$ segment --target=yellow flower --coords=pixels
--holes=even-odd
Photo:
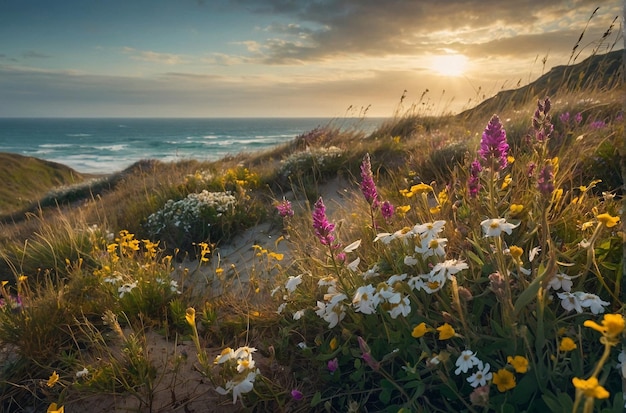
[[[529,363],[527,358],[522,356],[517,356],[513,357],[509,356],[508,355],[507,362],[513,366],[514,370],[518,373],[526,373],[528,370],[528,365]]]
[[[224,269],[222,268],[217,268],[215,271],[216,275],[218,275],[218,276],[222,274],[224,271]]]
[[[398,206],[396,209],[397,212],[402,215],[406,214],[411,208],[411,206],[409,205],[405,205],[403,206]]]
[[[501,189],[503,190],[507,188],[512,181],[511,175],[509,174],[508,174],[504,177],[503,181],[501,185]]]
[[[444,205],[445,203],[449,202],[449,199],[448,190],[446,186],[438,195],[437,198],[440,205]]]
[[[514,245],[509,248],[510,255],[512,256],[516,263],[520,265],[522,264],[521,257],[523,254],[523,249],[519,247]]]
[[[453,327],[447,323],[444,323],[444,324],[436,329],[439,333],[439,340],[446,340],[451,338],[455,336],[456,333]]]
[[[579,390],[587,397],[598,399],[604,399],[609,397],[609,392],[603,387],[599,383],[597,377],[592,377],[586,380],[575,377],[572,380],[575,387]]]
[[[516,382],[513,373],[505,369],[501,369],[494,373],[493,374],[493,383],[496,384],[498,391],[503,392],[512,389],[516,386]]]
[[[18,278],[18,282],[25,282],[27,280],[28,276],[24,275],[20,275]]]
[[[427,192],[433,191],[433,187],[427,184],[421,183],[420,184],[414,185],[411,187],[410,192],[414,194],[426,193]]]
[[[432,207],[429,210],[429,212],[432,214],[436,214],[440,212],[441,212],[441,206],[437,205],[438,206]]]
[[[611,228],[615,226],[620,221],[620,217],[616,216],[617,217],[614,217],[607,213],[602,213],[604,214],[597,215],[596,217],[598,221],[599,222],[603,224],[608,228]]]
[[[517,215],[522,212],[522,211],[524,208],[524,206],[520,204],[511,204],[509,209],[511,214],[513,215]]]
[[[196,326],[195,317],[195,309],[192,307],[188,307],[190,308],[187,308],[185,317],[187,322],[192,328]]]
[[[559,189],[555,189],[552,193],[552,196],[551,203],[556,204],[561,200],[563,193],[563,189],[561,188],[557,188]]]
[[[623,331],[625,327],[625,321],[622,315],[618,314],[605,314],[602,321],[602,325],[598,325],[598,324],[591,320],[586,320],[583,325],[587,327],[591,328],[602,333],[604,337],[613,340],[617,339],[618,337]]]
[[[562,352],[567,352],[572,351],[577,348],[577,344],[574,341],[574,340],[568,337],[564,337],[561,341],[559,346],[559,350]]]
[[[49,378],[46,384],[47,384],[48,387],[52,387],[58,382],[59,378],[59,376],[56,371],[54,371]]]
[[[507,159],[508,164],[513,164],[515,162],[515,158],[511,155],[509,155],[508,154]]]
[[[55,403],[51,403],[46,412],[49,413],[64,413],[64,406],[57,406],[57,404]]]
[[[267,256],[275,259],[278,261],[279,261],[283,260],[284,256],[284,254],[272,252],[269,252]]]
[[[432,330],[423,322],[414,327],[414,328],[411,335],[415,338],[419,338],[423,336],[429,331]]]
[[[330,342],[329,345],[330,350],[333,351],[337,348],[338,342],[337,338],[335,337],[333,337]]]

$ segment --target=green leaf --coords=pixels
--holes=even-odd
[[[546,273],[544,271],[532,281],[530,285],[520,294],[514,305],[514,311],[517,316],[522,309],[526,307],[536,296],[541,286],[541,283]]]
[[[321,391],[320,393],[319,391],[315,393],[311,401],[311,407],[317,406],[322,400]]]

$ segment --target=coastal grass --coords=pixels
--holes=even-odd
[[[89,189],[60,191],[34,212],[3,223],[0,322],[0,391],[1,409],[51,411],[80,406],[155,412],[202,408],[214,411],[444,411],[623,412],[624,304],[622,203],[624,184],[621,166],[624,130],[621,73],[611,65],[586,61],[576,71],[559,70],[514,98],[505,96],[458,116],[431,116],[403,110],[370,135],[328,124],[262,154],[240,154],[215,162],[186,161],[174,163],[143,161]],[[273,247],[245,246],[254,252],[246,267],[221,268],[217,251],[246,229],[268,221],[278,230]],[[504,168],[479,158],[482,136],[495,111],[503,123],[509,148]],[[376,200],[394,205],[394,213],[383,212],[361,188],[367,178],[376,186]],[[339,180],[352,184],[352,190],[333,190]],[[157,231],[147,223],[157,221],[167,230]],[[470,164],[482,161],[482,172],[476,173]],[[589,68],[604,68],[605,78]],[[204,274],[204,285],[198,286],[197,274]],[[155,340],[168,349],[158,353]],[[574,73],[594,73],[589,80]],[[181,271],[176,262],[192,263]]]

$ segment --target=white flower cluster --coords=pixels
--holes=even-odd
[[[297,152],[292,154],[282,161],[282,165],[280,169],[280,175],[287,177],[295,173],[301,172],[314,166],[319,170],[322,171],[335,161],[342,158],[344,153],[342,149],[334,146],[326,147],[312,149],[308,148],[304,151]]]
[[[489,363],[484,364],[481,360],[476,357],[476,353],[468,349],[463,351],[457,359],[455,363],[457,367],[455,371],[455,375],[459,375],[462,373],[466,373],[475,366],[476,369],[466,380],[472,387],[485,386],[488,381],[492,379],[493,375],[490,371],[490,367]]]
[[[238,398],[244,393],[250,392],[253,388],[256,376],[260,374],[260,370],[256,366],[251,354],[257,350],[254,348],[245,346],[234,350],[227,348],[222,351],[220,355],[215,358],[214,364],[229,368],[234,368],[234,376],[226,382],[224,387],[220,386],[216,388],[217,392],[223,395],[230,393],[233,395],[233,404],[235,404]]]
[[[572,276],[562,273],[556,273],[548,283],[548,288],[555,291],[562,290],[562,292],[557,292],[557,296],[561,301],[561,305],[567,312],[574,310],[578,313],[582,313],[584,308],[588,308],[594,314],[604,313],[605,309],[604,307],[609,305],[610,303],[602,300],[598,295],[579,291],[571,292],[573,282],[572,280],[578,276]]]
[[[218,217],[225,213],[231,212],[237,206],[237,198],[230,192],[210,192],[204,189],[202,192],[189,194],[186,198],[178,201],[168,200],[162,209],[150,215],[147,220],[147,227],[153,235],[159,235],[169,224],[181,229],[185,232],[190,232],[193,225],[197,224],[198,217],[210,210],[216,211]]]

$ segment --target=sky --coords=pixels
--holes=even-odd
[[[589,55],[623,48],[623,0],[511,0],[87,0],[0,0],[0,117],[386,117],[412,110],[439,114],[467,109],[503,89],[512,89],[530,82],[554,66],[581,61]]]

